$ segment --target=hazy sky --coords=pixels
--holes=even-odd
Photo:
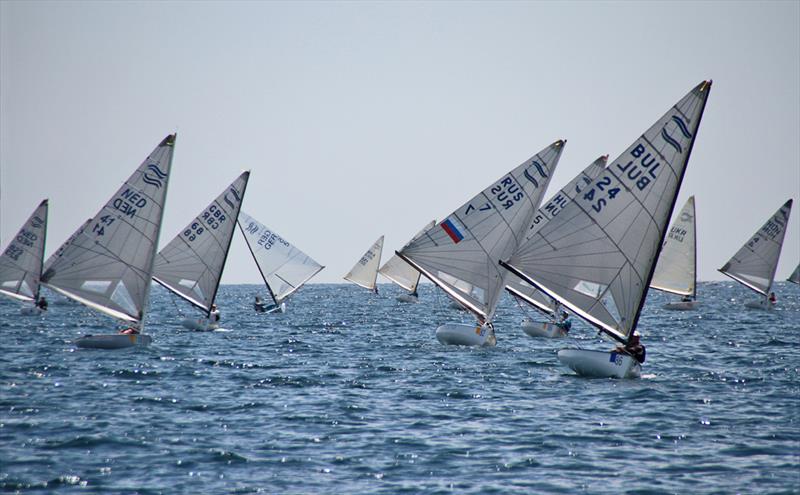
[[[0,241],[4,247],[42,198],[51,198],[47,254],[55,250],[81,222],[93,215],[167,133],[178,132],[161,247],[244,169],[253,170],[243,209],[326,266],[315,282],[338,282],[381,233],[386,235],[384,260],[433,218],[439,220],[509,170],[560,137],[569,140],[551,185],[553,193],[602,153],[614,158],[700,80],[711,78],[714,84],[676,208],[694,193],[697,199],[700,280],[725,278],[716,272],[788,197],[800,198],[800,2],[241,2],[1,2],[0,11]],[[222,283],[261,282],[241,237],[236,235]],[[800,260],[800,211],[793,212],[777,278],[785,279]]]

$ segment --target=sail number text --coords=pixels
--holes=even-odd
[[[18,243],[31,248],[34,246],[34,242],[38,239],[38,235],[33,232],[26,230],[22,230],[17,236],[13,242],[9,245],[4,254],[15,261],[24,253],[24,249],[16,244]]]
[[[631,189],[636,188],[640,191],[645,190],[657,177],[657,172],[661,164],[656,159],[654,154],[649,152],[645,153],[647,150],[643,144],[639,144],[630,152],[633,158],[625,164],[619,163],[615,164],[618,180],[628,182]],[[591,202],[591,206],[594,211],[599,213],[622,190],[618,187],[612,187],[613,181],[611,176],[606,175],[596,180],[591,187],[583,196],[584,200]]]
[[[511,176],[508,176],[499,183],[490,189],[491,193],[501,206],[507,209],[511,208],[525,196],[521,188]]]

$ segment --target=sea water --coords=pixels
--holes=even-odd
[[[203,334],[181,329],[180,318],[198,313],[160,288],[154,288],[147,329],[155,341],[147,348],[112,351],[76,349],[72,341],[80,336],[114,329],[112,320],[49,293],[52,309],[43,317],[20,317],[18,304],[3,297],[0,306],[0,491],[28,493],[175,494],[326,493],[799,493],[800,484],[800,287],[778,283],[779,306],[771,313],[742,307],[753,294],[735,283],[700,283],[698,312],[669,312],[659,307],[674,297],[651,290],[639,325],[648,353],[641,380],[582,379],[560,365],[555,353],[563,347],[609,349],[613,344],[598,337],[594,329],[576,320],[569,340],[530,339],[519,327],[524,312],[505,297],[494,320],[498,342],[496,348],[470,348],[441,345],[433,335],[438,324],[473,319],[453,309],[437,289],[422,285],[418,305],[394,301],[400,290],[384,284],[378,296],[352,285],[308,285],[290,299],[286,314],[262,315],[251,310],[258,286],[223,286],[218,296],[224,329]]]

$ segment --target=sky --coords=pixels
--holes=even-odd
[[[43,198],[50,198],[47,254],[53,252],[86,219],[93,216],[165,135],[178,132],[160,245],[164,245],[245,169],[253,170],[242,209],[327,267],[313,281],[338,283],[377,238],[385,234],[384,261],[431,219],[442,219],[489,184],[557,139],[568,140],[550,187],[553,194],[599,155],[615,158],[698,82],[712,78],[714,83],[674,214],[691,194],[697,198],[699,280],[720,280],[719,269],[788,198],[800,199],[800,2],[129,2],[0,1],[0,242],[4,247]],[[243,239],[236,233],[221,283],[261,283]],[[785,279],[800,260],[800,211],[793,212],[776,278]]]

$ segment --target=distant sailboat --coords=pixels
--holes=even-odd
[[[531,337],[557,338],[566,336],[569,330],[567,324],[560,316],[560,304],[543,294],[532,286],[513,274],[508,274],[508,282],[505,289],[518,300],[530,305],[548,317],[547,321],[538,321],[527,317],[523,319],[521,326],[524,332]],[[526,239],[531,237],[535,231],[541,228],[562,211],[565,206],[601,173],[604,171],[609,156],[605,155],[598,158],[545,203],[534,216],[533,222],[526,235]]]
[[[781,251],[793,202],[790,198],[742,247],[719,271],[724,274],[763,296],[757,300],[745,302],[745,306],[754,309],[771,309],[775,302],[770,300],[771,290]]]
[[[418,299],[417,289],[421,276],[420,272],[404,261],[395,254],[377,271],[382,275],[388,278],[409,292],[399,295],[396,299],[401,302],[416,303]],[[419,232],[412,238],[411,242],[418,238],[426,231],[435,225],[435,220],[432,220]]]
[[[640,375],[644,352],[635,333],[653,273],[691,152],[712,83],[704,81],[685,96],[639,138],[557,216],[520,246],[513,256],[501,263],[515,274],[557,301],[608,336],[626,345],[626,352],[565,349],[558,353],[559,360],[579,374],[600,377],[635,377]],[[639,353],[638,360],[628,353]]]
[[[40,314],[47,308],[37,305],[40,298],[40,279],[42,272],[47,227],[48,205],[48,200],[44,199],[36,208],[0,256],[0,294],[32,304],[21,308],[23,314]]]
[[[377,293],[377,285],[376,285],[378,270],[382,253],[384,238],[382,235],[361,258],[344,278],[345,279],[367,289]]]
[[[239,226],[255,262],[261,274],[273,304],[269,305],[255,303],[256,312],[272,313],[285,311],[285,300],[324,268],[323,266],[295,247],[274,231],[260,223],[244,212],[239,212]]]
[[[76,346],[110,349],[150,344],[152,338],[143,333],[156,252],[171,168],[175,139],[174,133],[164,139],[93,218],[91,224],[66,245],[62,253],[43,274],[42,283],[51,289],[96,310],[120,320],[131,326],[128,334],[83,336],[76,341]]]
[[[198,318],[186,318],[180,323],[187,329],[200,331],[207,331],[219,328],[219,313],[215,311],[214,303],[234,232],[236,222],[246,190],[250,172],[245,171],[227,187],[168,244],[156,256],[153,280],[202,311],[205,316]]]
[[[799,264],[792,273],[787,280],[789,282],[800,285],[800,264]]]
[[[559,140],[504,175],[400,251],[398,255],[414,267],[452,298],[468,309],[478,319],[478,325],[447,323],[436,329],[437,339],[444,344],[467,345],[496,345],[496,340],[492,320],[500,297],[507,280],[507,272],[498,265],[498,260],[509,258],[531,224],[563,150],[565,141]]]
[[[650,287],[659,290],[683,296],[682,301],[673,301],[663,305],[664,309],[675,310],[691,310],[696,309],[699,303],[696,296],[696,217],[694,195],[687,200],[683,208],[673,223],[664,242]]]

